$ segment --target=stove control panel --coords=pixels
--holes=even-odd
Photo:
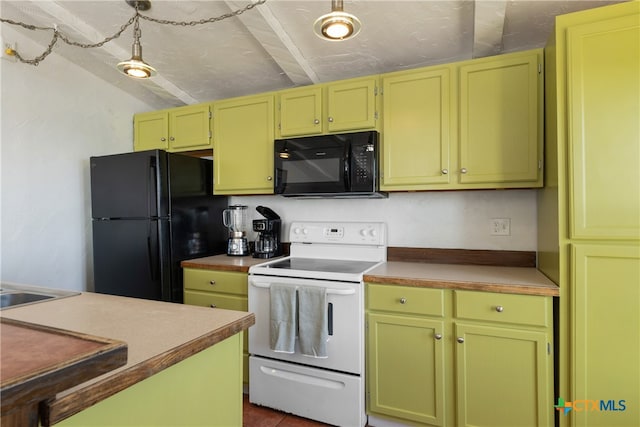
[[[381,222],[340,222],[336,223],[328,222],[297,222],[295,221],[291,223],[289,236],[291,243],[329,243],[375,245],[377,246],[386,245],[386,224]]]

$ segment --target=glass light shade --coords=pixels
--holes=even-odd
[[[135,78],[148,78],[156,74],[156,70],[142,60],[142,49],[138,37],[136,37],[132,46],[132,56],[129,60],[118,63],[117,68],[128,76]]]
[[[318,18],[314,24],[314,32],[320,37],[326,40],[335,41],[345,40],[358,34],[361,28],[361,24],[357,17],[348,13],[340,11],[334,11]]]
[[[155,69],[143,61],[139,58],[131,58],[130,60],[124,61],[117,65],[118,69],[123,72],[128,76],[136,78],[148,78],[155,75],[157,73]]]

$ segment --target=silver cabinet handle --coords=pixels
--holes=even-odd
[[[464,338],[462,337],[458,337],[457,340],[458,343],[464,343]]]
[[[500,306],[496,306],[495,308],[496,312],[500,313],[504,311],[504,307],[499,305]]]
[[[216,308],[218,307],[214,304],[210,304],[210,308]]]
[[[443,169],[442,168],[441,173],[444,175],[448,174],[448,169]]]
[[[435,339],[437,340],[441,340],[442,338],[442,334],[438,333],[437,332],[434,336]]]
[[[272,179],[272,176],[268,176],[267,179],[268,181],[272,181],[273,177]]]
[[[173,137],[168,138],[171,140],[169,141],[173,141],[176,139]]]
[[[208,283],[212,286],[216,284],[216,281],[214,280],[212,280]]]
[[[162,142],[166,141],[166,138],[165,137],[161,137],[160,139]]]
[[[463,168],[459,171],[463,174],[466,174],[467,173],[467,169],[466,168]]]
[[[328,122],[333,122],[334,121],[333,117],[328,117]]]
[[[314,122],[314,124],[319,124],[320,122],[320,120],[319,119],[315,119]]]
[[[407,300],[405,297],[401,297],[399,301],[401,305],[402,304],[404,304],[408,301]]]

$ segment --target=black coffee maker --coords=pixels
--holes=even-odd
[[[256,258],[270,258],[282,255],[282,250],[280,238],[281,226],[281,219],[274,211],[267,207],[257,205],[256,210],[266,218],[262,219],[253,220],[253,231],[258,232],[258,237],[255,243],[253,257]]]

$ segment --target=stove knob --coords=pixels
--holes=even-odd
[[[377,230],[374,228],[370,230],[370,235],[373,237],[377,236]]]
[[[300,228],[296,227],[296,229],[295,227],[293,231],[295,235],[300,234],[301,231]]]
[[[309,230],[305,228],[305,229],[302,230],[303,234],[307,235],[309,232]]]
[[[366,236],[367,235],[367,231],[366,229],[362,229],[361,228],[360,233],[362,236]]]

